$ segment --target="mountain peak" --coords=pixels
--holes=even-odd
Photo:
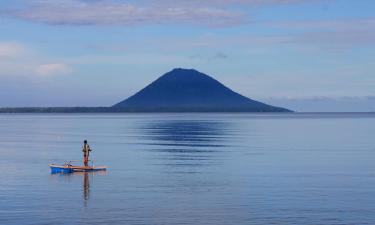
[[[179,68],[175,68],[169,72],[199,72],[197,70],[193,69]]]
[[[238,94],[211,77],[194,69],[175,68],[163,75],[140,91],[127,99],[113,106],[119,108],[125,108],[130,111],[175,111],[179,112],[202,111],[211,111],[219,112],[233,111],[260,112],[285,112],[290,110],[268,105],[248,98]]]
[[[172,70],[163,75],[162,77],[165,76],[205,76],[209,77],[209,76],[198,71],[194,69],[176,68]]]

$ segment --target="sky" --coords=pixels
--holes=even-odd
[[[264,100],[271,99],[348,99],[375,99],[375,1],[369,0],[153,0],[1,0],[0,5],[0,107],[37,106],[110,106],[126,98],[173,68],[193,68],[213,77],[232,89],[250,98]]]

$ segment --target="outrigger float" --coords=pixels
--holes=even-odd
[[[83,164],[85,165],[80,166],[76,166],[72,165],[72,161],[66,162],[62,165],[52,164],[47,165],[51,168],[51,173],[64,173],[83,172],[106,171],[107,167],[105,166],[95,166],[93,165],[93,161],[89,159],[89,153],[92,151],[87,143],[86,139],[84,142],[83,150]],[[90,161],[92,165],[88,165],[89,160]]]
[[[105,166],[74,166],[68,163],[63,164],[65,165],[49,164],[49,166],[51,169],[51,173],[65,173],[82,172],[88,172],[99,171],[103,171],[107,169],[107,167]]]

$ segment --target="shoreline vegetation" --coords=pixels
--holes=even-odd
[[[230,112],[242,112],[265,113],[293,113],[293,111],[285,110],[287,111],[281,111],[277,110],[273,111],[264,111],[260,110],[255,112],[254,109],[234,108],[202,108],[204,107],[196,108],[160,108],[162,107],[142,109],[138,108],[129,108],[107,107],[4,107],[0,109],[0,113],[160,113],[177,113],[200,112],[223,112],[221,113]]]

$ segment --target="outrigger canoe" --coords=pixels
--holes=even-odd
[[[105,166],[97,166],[99,167],[94,166],[92,160],[90,160],[89,159],[89,153],[92,151],[87,143],[87,140],[84,140],[84,144],[83,148],[84,156],[83,160],[84,164],[83,166],[73,166],[71,161],[66,162],[62,165],[52,164],[48,164],[51,169],[51,173],[64,173],[83,172],[104,171],[108,168]],[[90,167],[88,164],[89,161],[91,161],[92,165]]]
[[[49,164],[49,166],[51,169],[51,173],[64,173],[83,172],[88,172],[99,171],[103,171],[107,169],[107,167],[105,166],[83,166],[74,166],[69,164],[61,165],[53,164]]]

